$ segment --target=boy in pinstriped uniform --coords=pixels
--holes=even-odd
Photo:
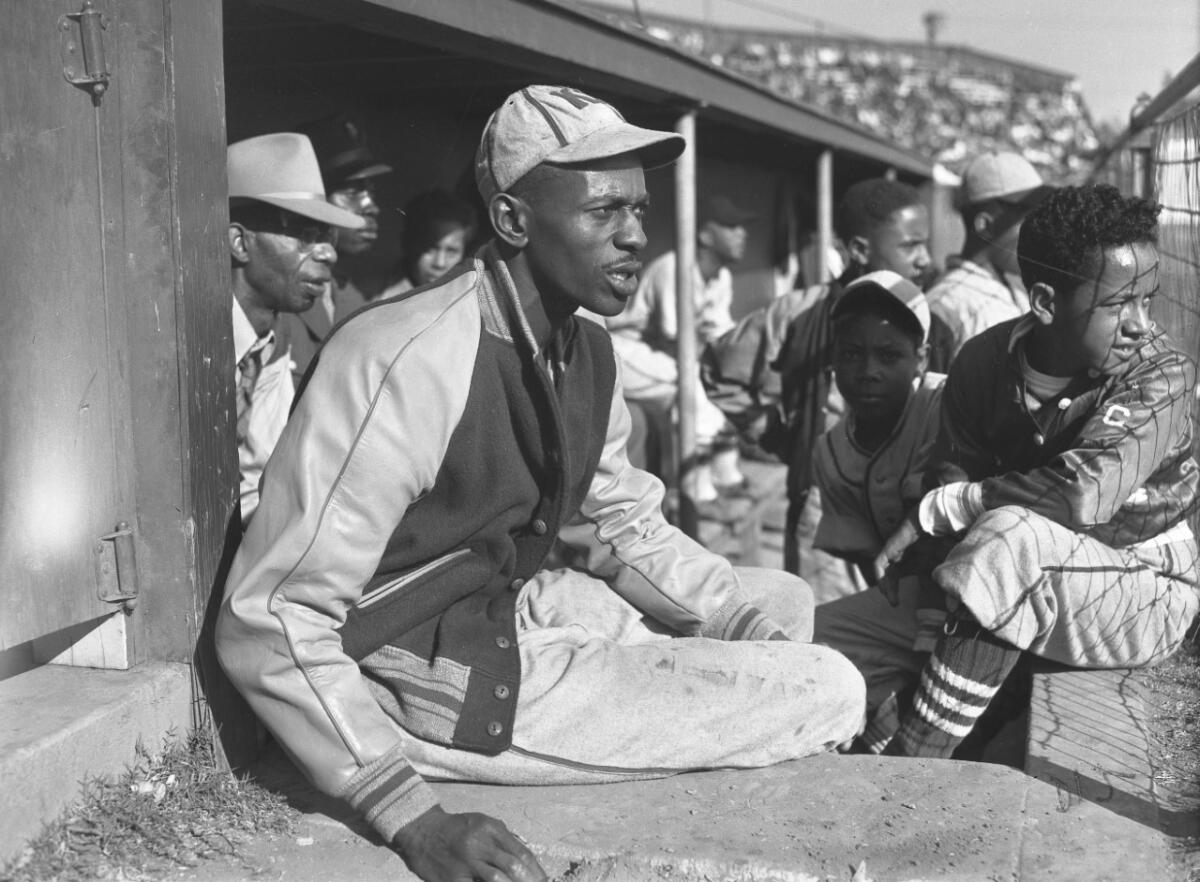
[[[936,437],[943,374],[926,372],[930,311],[923,293],[914,283],[891,271],[883,270],[864,275],[849,284],[831,311],[834,338],[832,359],[837,387],[846,405],[847,414],[818,440],[814,452],[813,473],[822,501],[822,511],[813,546],[855,564],[866,586],[877,583],[874,562],[886,542],[921,496],[923,476]],[[939,629],[945,614],[942,610],[919,611],[928,614]]]
[[[825,605],[817,610],[816,638],[844,651],[866,675],[869,708],[876,709],[898,676],[917,682],[916,693],[885,753],[946,758],[972,729],[1023,650],[1068,665],[1096,668],[1140,667],[1163,660],[1178,647],[1197,612],[1196,543],[1186,520],[1195,508],[1200,472],[1191,454],[1194,365],[1152,321],[1149,307],[1158,291],[1157,206],[1099,185],[1063,188],[1028,215],[1020,235],[1018,257],[1031,301],[1031,313],[986,331],[966,344],[948,375],[934,460],[961,469],[967,478],[931,490],[886,544],[877,564],[890,567],[881,584],[889,597],[873,591]],[[934,652],[927,660],[911,650],[913,594],[895,581],[895,565],[935,536],[955,542],[932,576],[953,611]]]

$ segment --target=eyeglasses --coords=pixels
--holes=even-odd
[[[277,232],[281,232],[299,241],[304,250],[310,249],[321,243],[336,245],[337,237],[337,229],[329,225],[285,211],[279,211],[279,224]]]

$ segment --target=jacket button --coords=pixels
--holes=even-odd
[[[488,724],[487,729],[488,734],[494,737],[500,736],[504,730],[503,725],[499,722],[493,721]]]
[[[519,591],[524,585],[526,580],[522,578],[515,578],[510,584],[510,589],[513,591]]]
[[[533,533],[540,536],[545,534],[549,528],[543,519],[538,518],[532,522],[531,527]]]
[[[505,636],[502,635],[495,638],[495,644],[502,649],[508,649],[511,645],[511,641]]]
[[[493,692],[496,699],[503,700],[507,699],[510,695],[510,691],[509,687],[503,684],[501,684],[496,686]]]
[[[1036,446],[1040,446],[1044,445],[1045,441],[1044,436],[1040,433],[1036,433],[1033,438],[1034,443]]]

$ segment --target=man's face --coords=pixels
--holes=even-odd
[[[980,236],[990,244],[991,263],[998,269],[1008,274],[1019,275],[1020,270],[1017,258],[1017,248],[1021,225],[1030,208],[1016,203],[996,201],[986,209],[990,218],[989,228]]]
[[[346,182],[342,187],[328,193],[328,200],[331,204],[357,214],[365,219],[365,224],[360,230],[338,229],[337,249],[342,255],[353,256],[362,254],[373,248],[378,236],[378,217],[380,210],[376,200],[372,182],[367,179]]]
[[[920,285],[931,260],[928,245],[930,233],[927,212],[923,206],[915,205],[900,209],[890,215],[887,220],[876,227],[866,236],[867,246],[866,271],[890,270]]]
[[[891,427],[899,419],[922,367],[921,353],[909,335],[882,317],[869,311],[838,322],[835,333],[833,363],[837,387],[858,421]]]
[[[604,316],[618,316],[637,289],[641,262],[639,256],[646,243],[642,220],[649,204],[640,160],[628,155],[596,161],[584,169],[554,168],[541,182],[528,203],[531,211],[527,244],[524,250],[537,291],[548,307],[571,313],[579,306]]]
[[[701,241],[710,248],[719,260],[722,266],[732,265],[740,261],[744,256],[748,238],[747,228],[742,224],[728,226],[709,220],[702,226]]]
[[[331,268],[338,258],[335,248],[336,231],[328,225],[280,210],[277,223],[256,223],[256,229],[243,228],[248,258],[245,267],[245,276],[259,304],[276,312],[303,312],[309,309],[322,294],[332,277]]]
[[[1155,327],[1150,314],[1151,303],[1159,288],[1159,258],[1155,246],[1147,241],[1103,250],[1096,260],[1094,277],[1085,281],[1065,297],[1055,296],[1055,313],[1051,324],[1066,367],[1072,374],[1085,370],[1110,373],[1129,360],[1148,339]]]

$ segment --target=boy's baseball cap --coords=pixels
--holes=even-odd
[[[325,187],[314,150],[308,137],[300,133],[284,132],[264,135],[236,142],[227,147],[227,175],[230,199],[250,199],[266,203],[333,226],[357,230],[365,225],[365,220],[356,214],[333,205],[327,201]]]
[[[931,323],[931,315],[928,303],[921,289],[911,281],[892,271],[882,270],[863,275],[846,285],[830,312],[831,319],[835,320],[864,308],[871,303],[885,302],[898,303],[906,308],[903,315],[912,317],[912,321],[907,330],[920,335],[921,341],[927,341]]]
[[[582,162],[636,152],[647,170],[673,162],[685,150],[685,140],[676,133],[645,129],[629,124],[617,110],[609,104],[570,87],[545,85],[532,85],[511,94],[487,121],[476,156],[475,172],[478,188],[485,203],[498,193],[505,191],[536,166],[544,162],[566,164]]]
[[[1030,206],[1035,205],[1054,189],[1045,184],[1036,169],[1020,155],[1010,152],[996,152],[992,151],[978,156],[967,166],[963,174],[959,198],[960,207],[975,205],[994,200]]]

